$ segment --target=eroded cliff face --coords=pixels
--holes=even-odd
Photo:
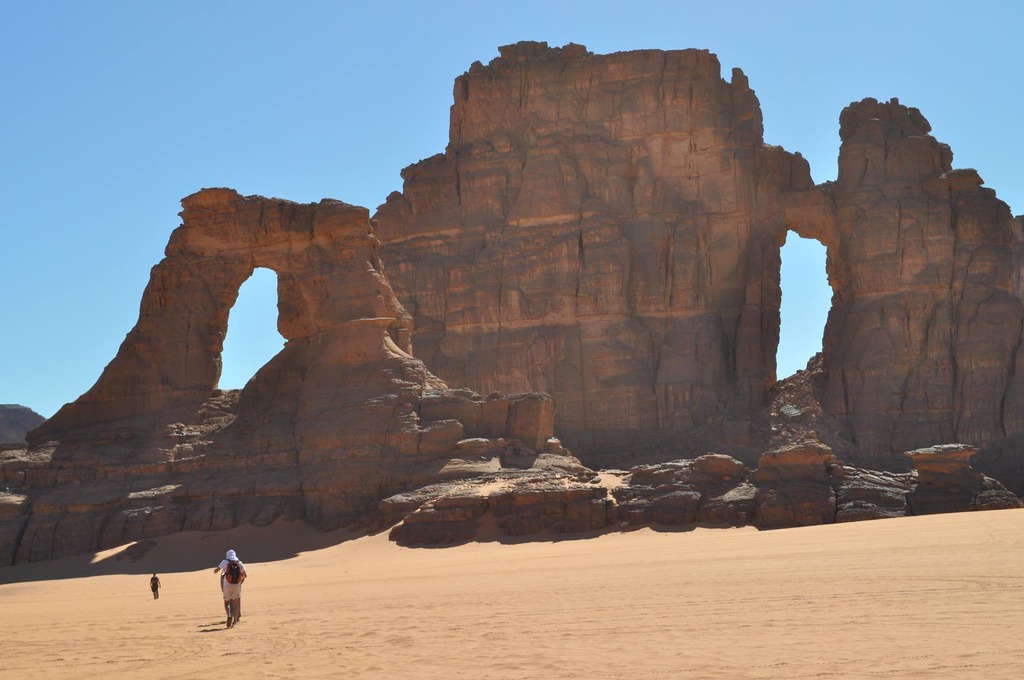
[[[138,322],[93,388],[30,434],[30,448],[0,451],[0,481],[10,491],[0,494],[0,564],[40,560],[114,546],[131,540],[187,530],[223,529],[249,523],[265,524],[279,517],[304,520],[326,529],[368,518],[384,495],[444,478],[475,474],[476,468],[501,469],[501,456],[548,454],[569,464],[579,464],[552,439],[553,403],[544,394],[480,396],[468,390],[451,390],[408,353],[408,319],[383,274],[367,209],[329,200],[307,205],[260,197],[243,197],[229,189],[209,189],[183,199],[182,224],[172,235],[163,261],[153,268]],[[231,306],[255,266],[273,268],[279,279],[279,328],[286,346],[239,391],[219,391],[220,353]],[[484,442],[486,451],[473,458],[474,465],[450,466],[450,460],[466,458],[464,440]]]
[[[841,117],[841,145],[838,181],[821,187],[835,205],[834,231],[822,236],[829,248],[828,270],[835,294],[824,337],[825,410],[841,419],[846,434],[864,454],[881,460],[888,454],[949,442],[966,442],[985,448],[1024,434],[1024,296],[1022,292],[1022,225],[973,170],[953,170],[951,149],[930,135],[930,126],[921,113],[894,100],[884,104],[868,98],[845,109]],[[1008,470],[1002,463],[993,469],[991,456],[978,461],[1003,476]]]
[[[447,151],[403,170],[404,192],[392,194],[377,213],[389,279],[415,321],[415,353],[441,376],[479,391],[528,389],[549,392],[557,403],[557,430],[568,445],[598,462],[657,446],[687,447],[699,427],[706,439],[725,447],[750,444],[749,412],[761,406],[774,379],[779,322],[779,250],[789,227],[808,232],[825,229],[830,216],[802,158],[763,144],[761,111],[744,75],[736,68],[729,83],[721,78],[717,57],[705,51],[645,51],[596,56],[577,44],[553,49],[540,42],[501,47],[501,56],[485,66],[478,63],[456,80]]]

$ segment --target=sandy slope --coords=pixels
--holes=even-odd
[[[748,529],[704,529],[666,534],[645,530],[568,541],[513,544],[479,543],[437,550],[399,548],[380,535],[338,543],[345,534],[317,534],[300,525],[165,537],[136,563],[114,560],[115,550],[95,557],[0,570],[0,677],[10,678],[280,678],[1024,678],[1024,512],[1010,511],[922,517],[765,532]],[[211,572],[227,547],[236,548],[252,573],[243,594],[243,620],[235,629],[225,630],[216,576]],[[155,568],[165,585],[158,601],[151,599],[147,577]]]

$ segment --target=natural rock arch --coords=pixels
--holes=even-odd
[[[117,355],[94,386],[72,404],[67,405],[31,436],[37,442],[58,431],[66,436],[78,428],[114,420],[136,421],[133,427],[145,429],[172,413],[188,419],[216,388],[220,374],[220,357],[229,317],[240,287],[259,266],[278,274],[278,330],[288,343],[306,343],[324,333],[344,333],[345,325],[361,319],[387,319],[389,338],[407,352],[411,319],[394,296],[383,274],[366,209],[327,199],[312,206],[258,197],[244,198],[231,189],[207,189],[182,200],[184,225],[172,234],[164,260],[154,268],[142,301],[139,321],[126,338]]]
[[[409,317],[392,293],[377,255],[378,243],[366,209],[328,200],[310,206],[256,196],[244,197],[229,189],[208,189],[183,199],[182,225],[172,234],[164,260],[154,267],[137,323],[94,387],[32,433],[24,461],[12,461],[22,493],[3,498],[0,563],[33,561],[110,547],[132,540],[187,530],[218,530],[249,523],[263,525],[278,518],[301,519],[328,530],[374,515],[378,501],[389,494],[448,478],[501,469],[502,454],[518,462],[548,452],[552,460],[578,467],[578,463],[551,438],[554,406],[550,398],[540,394],[480,396],[468,390],[451,390],[408,353]],[[241,285],[257,266],[275,270],[279,281],[278,327],[288,343],[239,392],[215,389],[228,315]],[[468,463],[459,443],[465,438],[474,454]]]

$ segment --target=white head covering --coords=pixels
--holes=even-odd
[[[237,560],[236,551],[232,549],[228,549],[226,555],[226,559],[229,560]]]

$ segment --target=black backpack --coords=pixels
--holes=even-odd
[[[225,570],[225,575],[227,582],[234,584],[241,582],[241,572],[242,574],[240,563],[236,560],[228,561],[228,564]]]

